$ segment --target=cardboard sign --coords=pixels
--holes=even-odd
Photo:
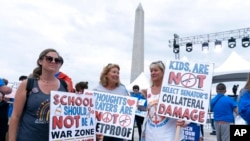
[[[200,137],[200,126],[196,124],[192,123],[190,124],[186,127],[184,129],[184,141],[199,141]]]
[[[136,113],[135,114],[142,117],[146,117],[147,113],[147,112],[146,108],[148,108],[144,106],[146,102],[146,99],[141,99],[139,100],[138,101],[138,106],[136,110]],[[142,109],[138,107],[140,107],[144,108]]]
[[[83,94],[78,94],[65,92],[53,91],[51,92],[50,111],[50,130],[49,134],[50,141],[57,141],[61,140],[74,141],[95,141],[96,136],[95,131],[96,122],[95,111],[95,101],[93,93]]]
[[[96,101],[96,110],[97,126],[96,132],[104,135],[107,136],[125,139],[131,139],[132,137],[133,128],[134,124],[135,113],[137,102],[137,98],[132,97],[128,96],[124,96],[95,91],[91,91],[87,90],[83,92],[86,93],[94,93]]]
[[[157,110],[157,114],[163,116],[189,121],[195,123],[201,124],[205,124],[206,122],[208,112],[210,92],[212,83],[213,70],[214,68],[213,64],[198,63],[175,60],[167,60],[166,63],[166,67],[158,105]]]

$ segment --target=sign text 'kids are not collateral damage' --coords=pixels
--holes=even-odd
[[[78,141],[95,141],[96,136],[95,133],[95,127],[96,123],[95,118],[95,105],[93,93],[85,94],[79,94],[71,93],[56,91],[52,91],[51,93],[50,110],[50,141],[67,140]]]
[[[209,103],[210,91],[212,83],[213,69],[213,64],[199,63],[183,61],[175,60],[167,60],[166,63],[166,67],[159,102],[157,112],[160,115],[184,120],[189,121],[194,123],[205,124],[207,118]]]
[[[97,124],[96,129],[97,134],[99,133],[104,135],[107,136],[125,139],[131,139],[132,137],[134,122],[135,112],[137,104],[137,98],[132,97],[128,96],[123,96],[115,94],[105,93],[103,92],[93,91],[95,96],[96,104],[95,102],[96,108],[96,115],[97,121],[96,119]]]

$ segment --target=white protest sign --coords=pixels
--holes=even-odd
[[[138,106],[136,110],[136,113],[135,114],[142,117],[146,117],[147,113],[147,112],[146,108],[148,107],[144,107],[145,101],[146,103],[146,99],[139,99],[138,102]],[[143,110],[138,107],[143,107],[145,108]]]
[[[94,98],[93,93],[78,94],[65,92],[53,91],[51,92],[50,111],[50,130],[49,135],[50,141],[66,140],[69,141],[95,141],[96,136],[95,133],[96,120],[95,113],[95,102]]]
[[[157,109],[157,114],[168,117],[189,121],[195,123],[201,124],[205,124],[207,119],[209,103],[210,92],[212,83],[212,79],[214,67],[213,64],[199,63],[183,61],[175,60],[168,60],[165,64],[166,66],[159,102]]]
[[[144,111],[136,110],[136,113],[135,113],[137,116],[146,117],[147,113],[147,111]]]
[[[144,105],[146,101],[146,99],[141,99],[138,101],[138,105],[143,106],[144,106]]]
[[[137,98],[132,97],[128,96],[122,96],[120,95],[101,92],[95,91],[91,91],[94,93],[96,101],[96,110],[97,126],[96,132],[102,134],[106,136],[117,137],[115,138],[129,139],[129,141],[132,137],[133,128],[134,124],[135,113],[137,102]]]

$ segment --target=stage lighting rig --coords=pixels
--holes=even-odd
[[[236,46],[236,40],[238,39],[242,39],[242,47],[246,48],[246,47],[250,46],[250,27],[248,28],[244,28],[240,29],[232,30],[221,32],[208,34],[193,36],[180,38],[179,35],[175,34],[174,35],[174,39],[169,40],[169,47],[173,47],[173,51],[177,57],[176,56],[177,60],[179,58],[179,54],[182,46],[185,46],[187,52],[191,52],[194,48],[193,48],[195,44],[200,44],[202,45],[202,49],[203,51],[208,49],[209,48],[209,44],[210,42],[214,42],[215,46],[219,45],[222,46],[224,40],[228,42],[228,47],[231,48],[237,47]]]

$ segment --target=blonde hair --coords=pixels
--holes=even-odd
[[[164,74],[165,70],[165,66],[163,62],[161,61],[154,61],[156,62],[152,62],[150,65],[150,70],[153,66],[154,65],[155,65],[159,67]]]
[[[110,71],[112,68],[118,68],[116,69],[120,70],[120,68],[118,64],[113,64],[109,63],[108,65],[104,67],[100,76],[100,84],[105,87],[108,85],[108,80],[106,76]],[[116,85],[117,86],[121,85],[120,84],[120,79]]]
[[[163,62],[161,61],[155,61],[151,63],[149,67],[149,69],[154,68],[152,67],[157,66],[163,73],[164,75],[165,70],[165,66]],[[150,84],[152,87],[153,83],[152,80],[150,80]]]

